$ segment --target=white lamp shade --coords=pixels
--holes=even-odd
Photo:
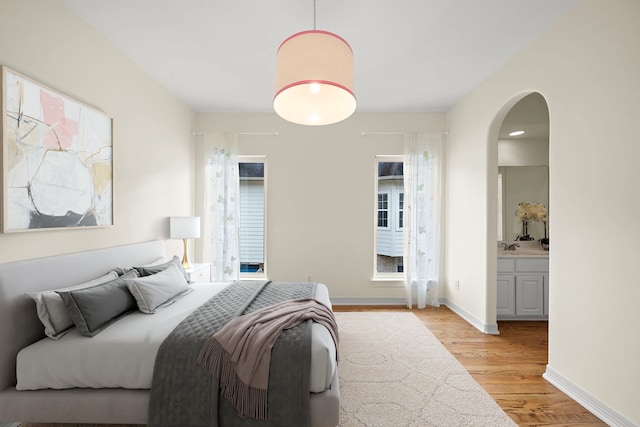
[[[356,100],[353,89],[353,52],[348,43],[338,35],[326,31],[312,30],[294,34],[283,42],[278,50],[276,60],[276,73],[274,107],[275,112],[284,119],[294,123],[306,125],[324,125],[339,122],[349,117],[356,110]]]
[[[200,238],[200,217],[170,217],[170,238],[175,239],[179,239]]]

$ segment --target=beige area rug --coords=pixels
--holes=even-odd
[[[336,317],[339,325],[340,341],[340,354],[339,371],[341,398],[340,427],[409,426],[512,426],[516,425],[455,358],[412,313],[350,312],[337,312]]]
[[[337,312],[336,316],[340,335],[340,353],[339,371],[341,395],[340,427],[417,427],[440,426],[453,427],[470,426],[495,427],[516,425],[426,327],[412,313],[388,312]],[[24,423],[23,427],[45,427],[61,425]],[[73,425],[73,427],[99,427],[96,425]]]

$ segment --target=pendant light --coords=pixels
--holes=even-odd
[[[278,49],[276,57],[276,71],[274,105],[275,112],[287,121],[303,125],[325,125],[339,122],[349,117],[356,109],[356,100],[353,89],[353,53],[349,44],[341,37],[333,33],[316,29],[316,10],[314,1],[314,29],[293,34],[282,43]]]

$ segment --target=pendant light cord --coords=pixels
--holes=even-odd
[[[316,0],[314,0],[313,3],[313,26],[314,32],[316,29]]]

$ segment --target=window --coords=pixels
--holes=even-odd
[[[404,215],[403,217],[404,205],[404,193],[399,193],[398,198],[399,199],[398,204],[398,228],[402,229],[403,227],[403,223]]]
[[[377,198],[376,210],[375,265],[374,276],[390,276],[396,280],[402,275],[403,267],[404,236],[403,232],[404,192],[404,181],[402,156],[378,156],[376,160],[377,171],[375,183]]]
[[[265,187],[265,159],[260,157],[239,156],[240,202],[240,223],[239,227],[240,253],[240,274],[242,278],[261,277],[266,277],[265,250],[265,211],[266,192]]]
[[[378,193],[378,227],[388,228],[388,193]]]

